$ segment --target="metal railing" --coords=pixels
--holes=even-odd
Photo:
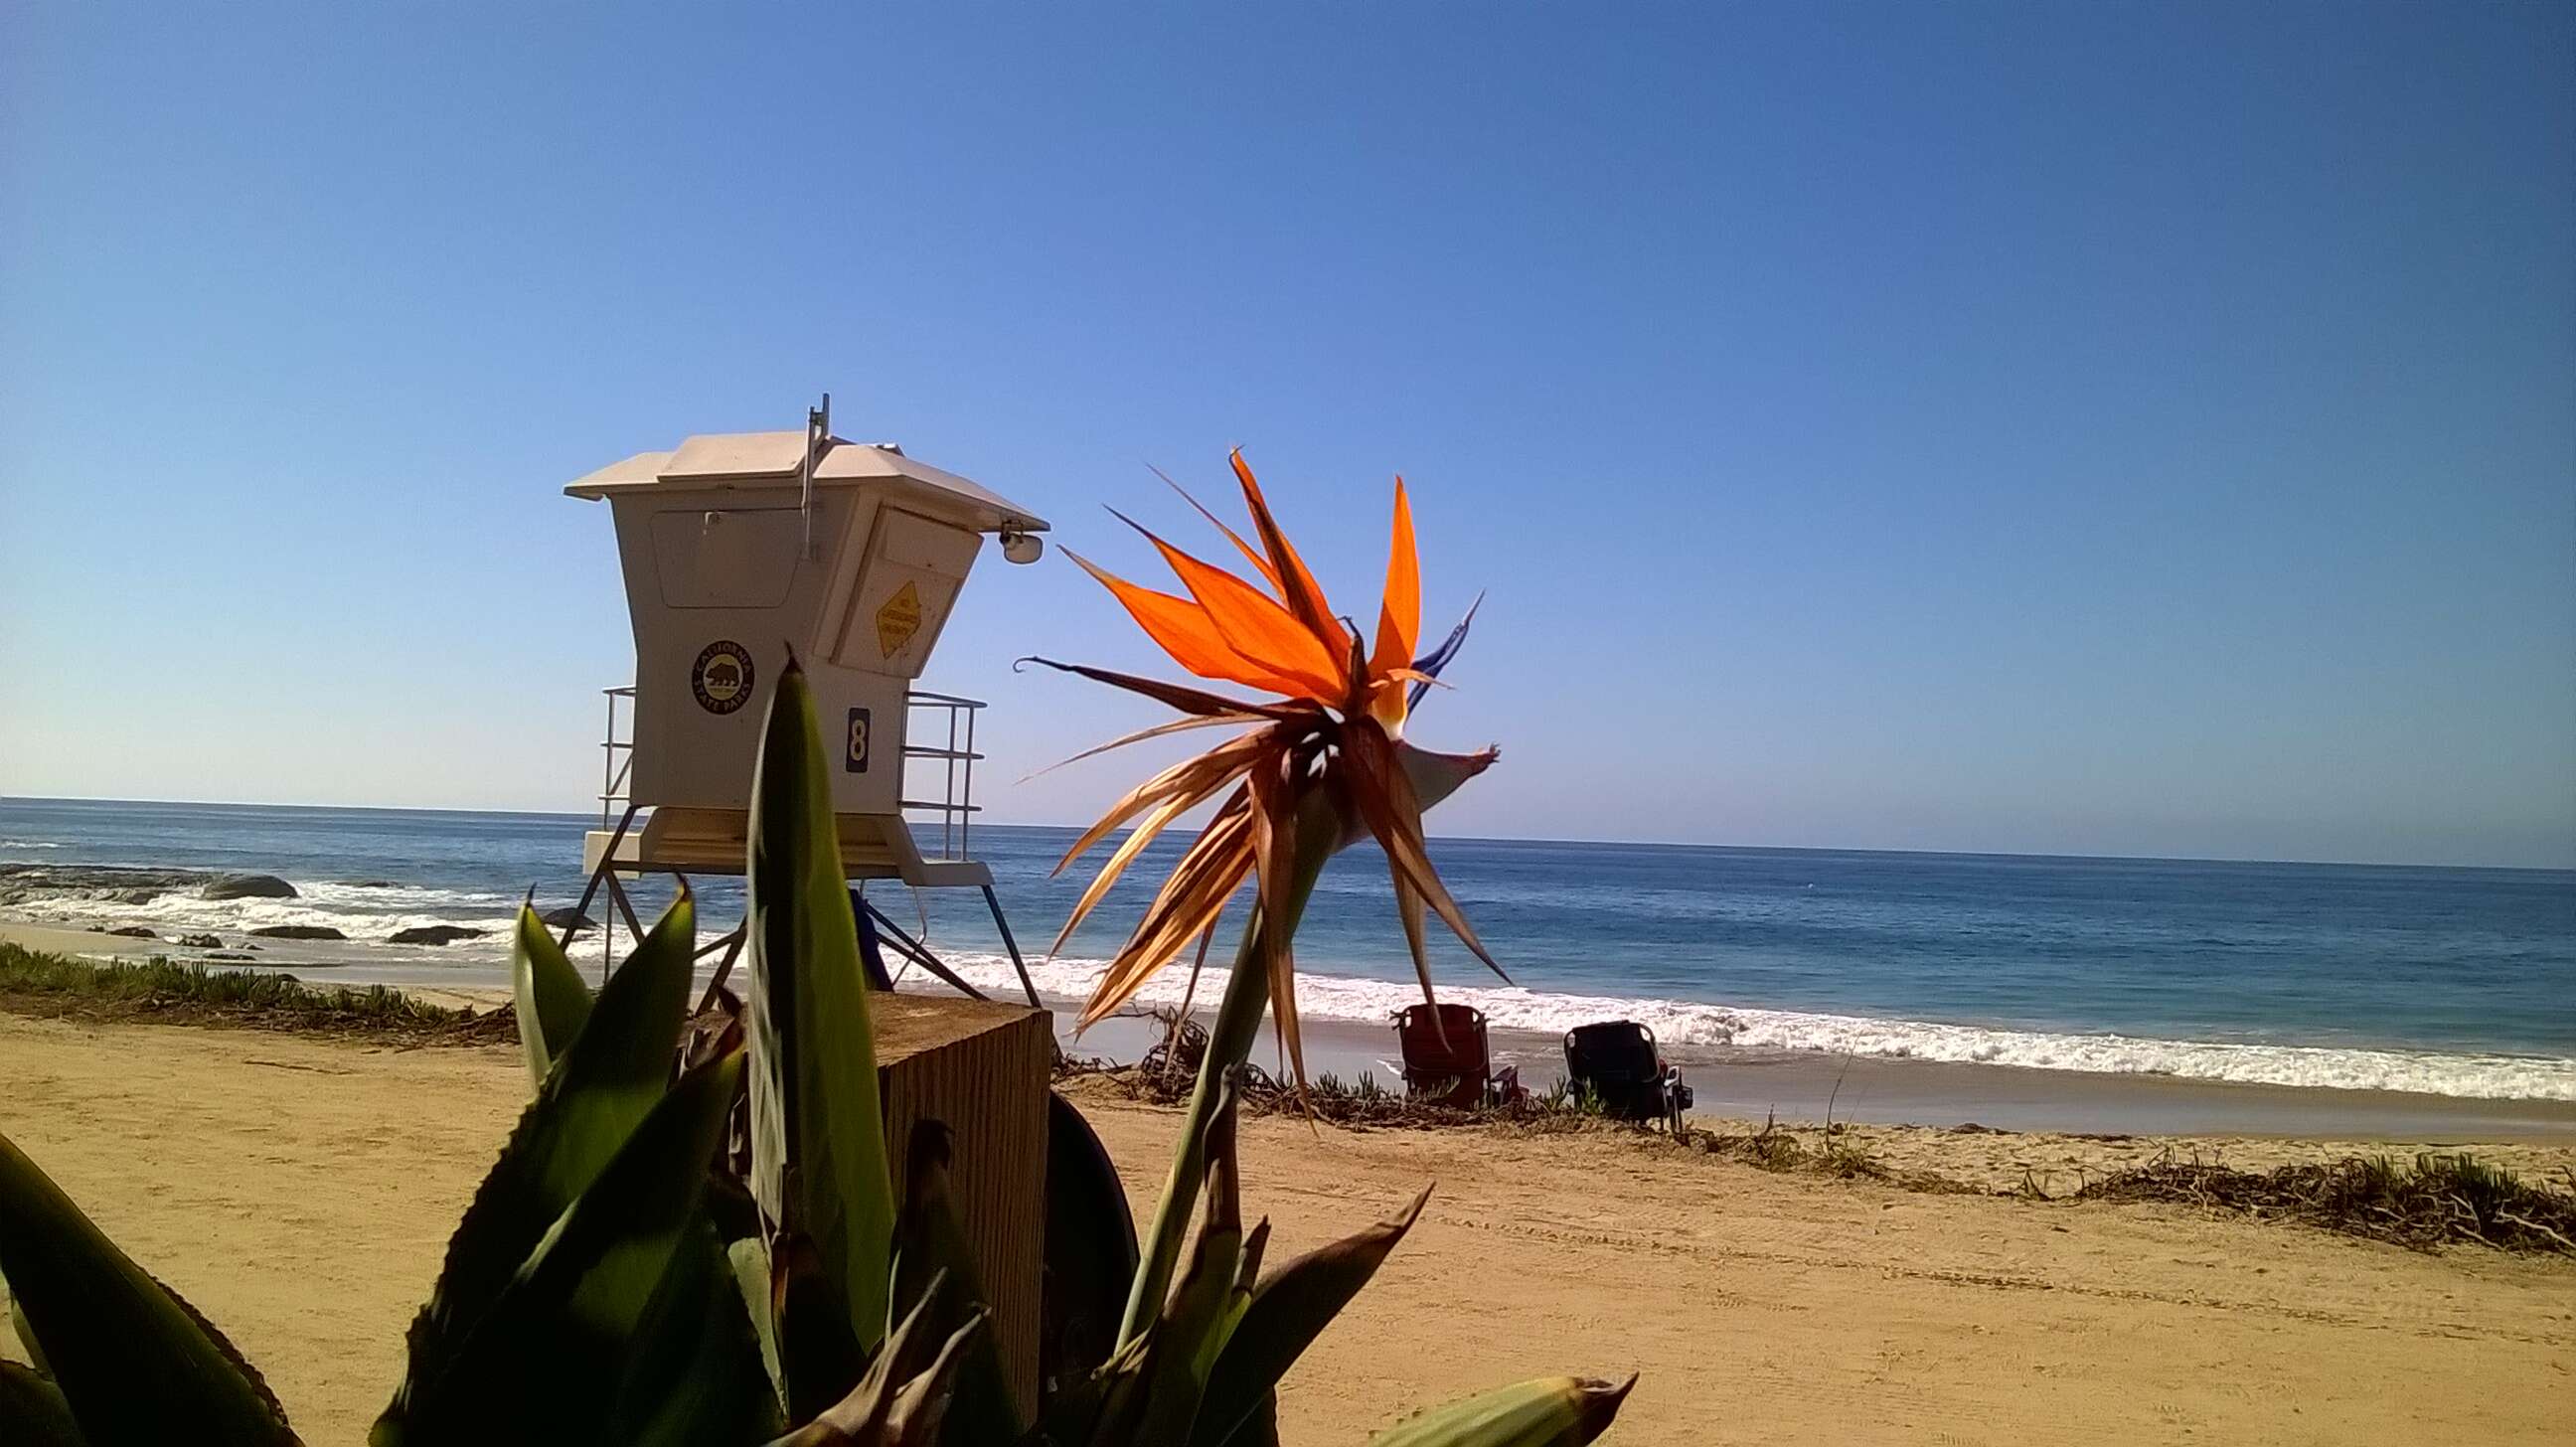
[[[917,689],[907,693],[907,720],[901,807],[908,812],[930,812],[939,815],[940,852],[930,854],[926,837],[916,836],[926,857],[950,862],[970,859],[972,817],[982,809],[972,801],[974,763],[984,757],[974,747],[976,715],[987,706],[983,701]],[[942,787],[938,800],[913,796],[915,760],[938,763]],[[914,740],[940,737],[944,726],[945,746],[935,746]]]
[[[627,700],[626,723],[630,732],[632,727],[632,701],[636,692],[633,684],[602,689],[607,705],[607,727],[603,742],[603,785],[599,796],[602,830],[608,829],[629,798],[634,745],[630,734],[620,737],[620,698]]]
[[[915,835],[925,857],[942,861],[970,860],[972,816],[982,811],[972,797],[974,764],[985,757],[975,749],[976,714],[987,706],[985,702],[939,692],[909,691],[899,803],[903,812],[938,815],[938,852],[932,853],[926,831]],[[601,829],[609,829],[631,802],[633,702],[636,688],[626,685],[602,689],[607,708],[607,732],[602,744]],[[928,797],[928,783],[935,777],[940,787],[936,798]],[[944,739],[944,744],[914,742],[925,739]]]

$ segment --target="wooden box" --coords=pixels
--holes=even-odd
[[[890,1157],[898,1200],[904,1191],[905,1144],[916,1121],[937,1118],[952,1131],[951,1189],[964,1234],[973,1249],[991,1315],[988,1323],[1024,1418],[1036,1404],[1053,1030],[1047,1011],[947,995],[879,993],[870,995]]]

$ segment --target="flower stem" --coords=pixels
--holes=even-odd
[[[1134,1341],[1159,1315],[1202,1182],[1205,1132],[1220,1103],[1225,1076],[1247,1060],[1262,1017],[1271,1002],[1269,961],[1263,945],[1265,904],[1255,899],[1211,1029],[1166,1184],[1144,1243],[1118,1339],[1121,1349]],[[1293,878],[1278,907],[1284,918],[1283,936],[1291,938],[1323,867],[1340,842],[1341,822],[1321,789],[1310,794],[1298,812]]]

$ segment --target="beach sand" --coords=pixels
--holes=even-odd
[[[1320,1130],[1275,1117],[1245,1122],[1246,1207],[1274,1219],[1274,1256],[1309,1247],[1393,1208],[1427,1180],[1439,1187],[1413,1236],[1290,1378],[1282,1396],[1286,1444],[1356,1443],[1413,1407],[1533,1373],[1644,1374],[1612,1443],[2226,1441],[2369,1443],[2559,1440],[2576,1413],[2576,1263],[2467,1249],[2430,1256],[2293,1227],[2164,1207],[2048,1204],[1766,1173],[1629,1136]],[[199,1304],[259,1362],[310,1442],[357,1441],[399,1375],[402,1331],[430,1287],[449,1230],[521,1106],[525,1083],[513,1051],[473,1048],[394,1049],[249,1031],[124,1024],[92,1026],[0,1015],[0,1123],[133,1254]],[[1094,1088],[1078,1092],[1142,1208],[1149,1208],[1178,1119]],[[1929,1156],[2078,1150],[2100,1142],[1923,1131],[1909,1149]],[[2290,1141],[2225,1142],[2232,1159],[2315,1150]]]

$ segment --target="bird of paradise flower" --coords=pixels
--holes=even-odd
[[[1078,664],[1030,660],[1143,694],[1185,715],[1086,751],[1076,759],[1181,730],[1244,724],[1245,731],[1148,779],[1124,795],[1066,851],[1058,873],[1121,827],[1133,825],[1082,894],[1054,943],[1060,948],[1148,844],[1191,807],[1225,795],[1102,975],[1079,1020],[1085,1027],[1115,1011],[1196,940],[1201,958],[1225,905],[1248,877],[1256,887],[1255,923],[1243,962],[1264,969],[1275,1026],[1297,1080],[1305,1079],[1294,989],[1293,930],[1319,856],[1373,835],[1387,856],[1398,915],[1427,1000],[1433,991],[1423,943],[1425,905],[1485,964],[1503,974],[1444,885],[1426,852],[1421,813],[1496,760],[1495,749],[1449,755],[1420,749],[1403,738],[1408,715],[1463,640],[1474,610],[1433,653],[1416,658],[1420,607],[1419,565],[1409,502],[1401,476],[1396,481],[1388,573],[1372,640],[1332,610],[1321,587],[1276,522],[1251,468],[1238,450],[1231,458],[1261,548],[1181,492],[1248,560],[1260,584],[1201,560],[1114,511],[1156,548],[1187,593],[1186,597],[1138,586],[1067,550],[1074,561],[1107,587],[1154,642],[1193,675],[1273,695],[1256,701]],[[1300,866],[1300,818],[1320,809],[1327,823],[1303,849],[1313,857]]]

